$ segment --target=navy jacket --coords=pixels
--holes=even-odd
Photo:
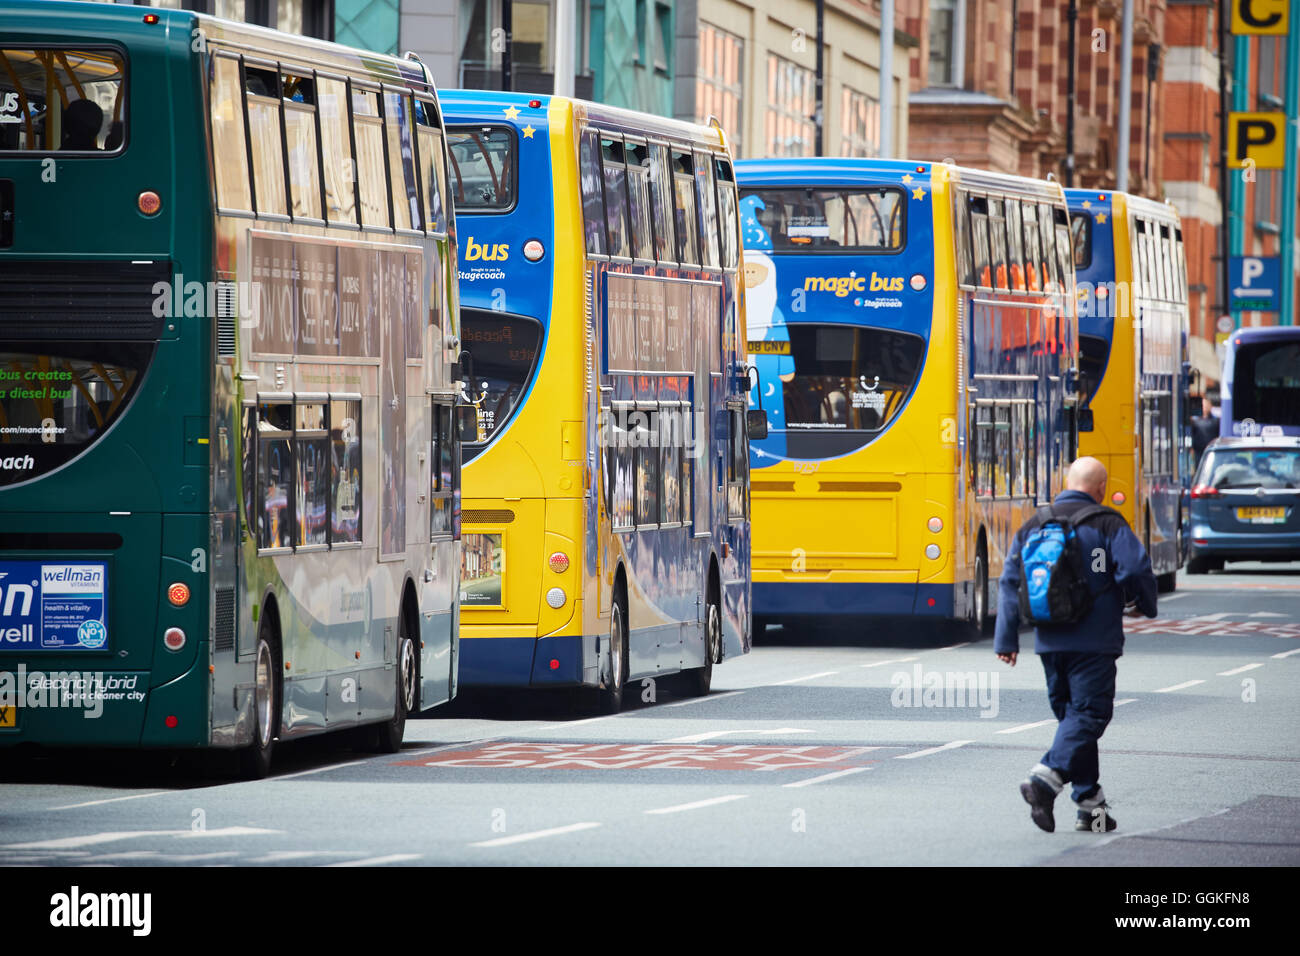
[[[1117,514],[1096,516],[1076,529],[1095,601],[1087,617],[1077,624],[1042,626],[1037,627],[1036,652],[1040,654],[1065,651],[1121,655],[1124,638],[1122,620],[1124,605],[1135,600],[1140,611],[1151,619],[1157,615],[1157,584],[1147,553],[1124,519]],[[1017,533],[1005,561],[1000,583],[994,649],[999,654],[1018,652],[1020,619],[1019,588],[1022,575],[1021,552],[1027,528],[1022,527]],[[1053,506],[1064,517],[1096,502],[1084,492],[1068,490],[1057,495]],[[1105,571],[1093,571],[1093,556],[1096,548],[1105,548]]]

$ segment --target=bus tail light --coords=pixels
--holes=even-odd
[[[551,570],[556,573],[563,573],[570,567],[570,561],[568,555],[563,552],[557,552],[550,554],[548,563]]]
[[[1211,497],[1219,497],[1220,494],[1218,489],[1210,485],[1204,484],[1199,484],[1192,488],[1191,493],[1191,497],[1195,499]]]
[[[186,642],[186,636],[183,630],[179,628],[173,627],[166,630],[163,637],[163,643],[168,650],[174,651],[178,651],[182,649]]]
[[[154,13],[148,13],[143,16],[143,23],[150,25],[158,24],[160,18],[158,14]]]
[[[544,245],[537,239],[527,240],[523,247],[523,254],[526,259],[531,262],[536,262],[543,258],[545,251]]]
[[[169,586],[167,593],[168,598],[172,606],[181,607],[188,603],[191,595],[190,590],[187,585],[181,582],[176,582]]]
[[[546,600],[549,606],[553,609],[559,609],[563,607],[567,600],[566,592],[561,588],[556,587],[549,590],[546,595]]]
[[[1108,298],[1108,289],[1104,286],[1098,285],[1095,290],[1095,296],[1099,299],[1104,299]]]
[[[137,200],[139,211],[146,216],[152,216],[158,213],[161,208],[161,198],[157,193],[151,190],[145,190],[140,193]]]
[[[937,533],[943,531],[943,520],[939,517],[935,516],[928,519],[927,526],[930,532]]]
[[[939,558],[941,554],[941,550],[938,544],[932,543],[926,546],[925,552],[926,557],[932,560],[935,560]]]
[[[911,276],[910,281],[910,287],[915,291],[920,292],[926,289],[927,281],[924,275],[918,273]]]
[[[1117,491],[1112,494],[1111,499],[1113,503],[1118,506],[1123,505],[1126,501],[1126,495],[1121,491]]]

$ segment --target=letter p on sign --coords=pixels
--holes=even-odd
[[[1286,144],[1286,115],[1280,112],[1233,112],[1229,114],[1228,133],[1229,144],[1228,163],[1231,168],[1244,168],[1250,160],[1260,169],[1281,169],[1285,166]]]

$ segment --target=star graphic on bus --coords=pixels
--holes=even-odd
[[[924,199],[926,194],[923,187],[918,187],[911,191],[914,199],[920,200]]]
[[[1091,208],[1091,200],[1085,200],[1082,204],[1082,208],[1087,209]]]
[[[1107,213],[1099,213],[1096,217],[1097,222],[1100,224],[1105,224],[1107,217]]]
[[[507,119],[515,120],[519,114],[519,109],[513,106],[511,106],[504,109],[504,113]]]
[[[910,173],[906,173],[901,177],[901,181],[905,184],[909,184],[914,179]]]
[[[536,130],[530,124],[522,129],[525,138],[532,138]]]

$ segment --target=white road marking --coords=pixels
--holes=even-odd
[[[1260,611],[1246,616],[1252,618],[1285,618],[1289,615],[1272,612]]]
[[[572,721],[567,721],[555,724],[547,728],[538,728],[541,729],[558,729],[589,724],[601,721],[613,719],[623,716],[622,713],[591,717]]]
[[[1178,684],[1156,690],[1155,693],[1163,693],[1172,692],[1192,687],[1206,682],[1204,680],[1198,679],[1188,681]]]
[[[1300,647],[1289,651],[1282,652],[1272,655],[1272,659],[1282,659],[1293,655],[1300,654]]]
[[[967,641],[947,646],[936,649],[939,651],[946,651],[958,649],[962,647],[968,646],[973,642]]]
[[[602,825],[597,822],[583,822],[559,827],[508,836],[469,844],[475,847],[493,847],[523,842],[595,828]]]
[[[1166,603],[1169,601],[1176,600],[1188,596],[1186,591],[1169,596],[1159,597],[1159,603]]]
[[[1116,707],[1124,705],[1135,702],[1137,702],[1138,698],[1127,698],[1125,699],[1120,699],[1115,701],[1113,705]]]
[[[386,856],[374,857],[358,860],[324,864],[324,867],[352,867],[384,865],[418,859],[420,858],[418,854],[394,854]]]
[[[96,800],[50,808],[51,811],[74,809],[106,804],[116,802],[166,795],[180,791],[159,791],[139,794]]]
[[[1008,734],[1015,733],[1051,724],[1056,723],[1055,718],[1035,722],[1016,726],[997,731],[998,734]]]
[[[706,701],[713,701],[743,693],[743,691],[736,690],[699,697],[686,699],[662,705],[668,707],[678,707]]]
[[[168,865],[234,857],[238,856],[237,851],[222,851],[198,854],[167,854],[156,851],[141,850],[139,851],[125,851],[117,853],[100,854],[89,858],[87,862],[114,860],[145,860],[161,865]]]
[[[1237,668],[1218,673],[1216,676],[1232,676],[1265,666],[1261,663],[1252,663]]]
[[[146,836],[176,836],[189,831],[169,830],[146,830],[142,831],[108,831],[92,834],[48,840],[6,845],[4,849],[69,849],[95,845]]]
[[[325,856],[348,857],[353,855],[355,851],[322,851],[300,850],[282,850],[280,851],[273,851],[262,856],[248,859],[246,862],[250,864],[282,862],[303,859],[315,856]]]
[[[366,763],[376,758],[364,758],[343,763],[329,764],[320,767],[288,774],[274,776],[270,778],[270,783],[335,770]]]
[[[863,668],[868,668],[886,665],[887,664],[893,664],[911,662],[918,660],[915,656],[896,659],[889,659],[866,664],[858,665]]]
[[[855,767],[783,785],[785,788],[794,788],[807,786],[866,771],[872,770],[872,767]]]
[[[182,831],[175,835],[185,838],[199,838],[237,836],[275,834],[283,832],[279,830],[241,826],[232,826],[224,828]]]
[[[952,749],[959,748],[973,742],[972,740],[957,740],[943,745],[922,750],[906,754],[896,755],[895,759],[913,759]]]
[[[646,810],[645,814],[667,814],[703,808],[747,798],[748,795],[740,794],[733,794],[684,804],[661,808]]]
[[[840,671],[831,671],[813,674],[774,683],[766,686],[781,686],[824,677],[837,675]]]
[[[717,731],[705,732],[657,741],[657,743],[695,743],[731,734],[739,733],[742,731],[734,730],[726,730],[722,731]]]

